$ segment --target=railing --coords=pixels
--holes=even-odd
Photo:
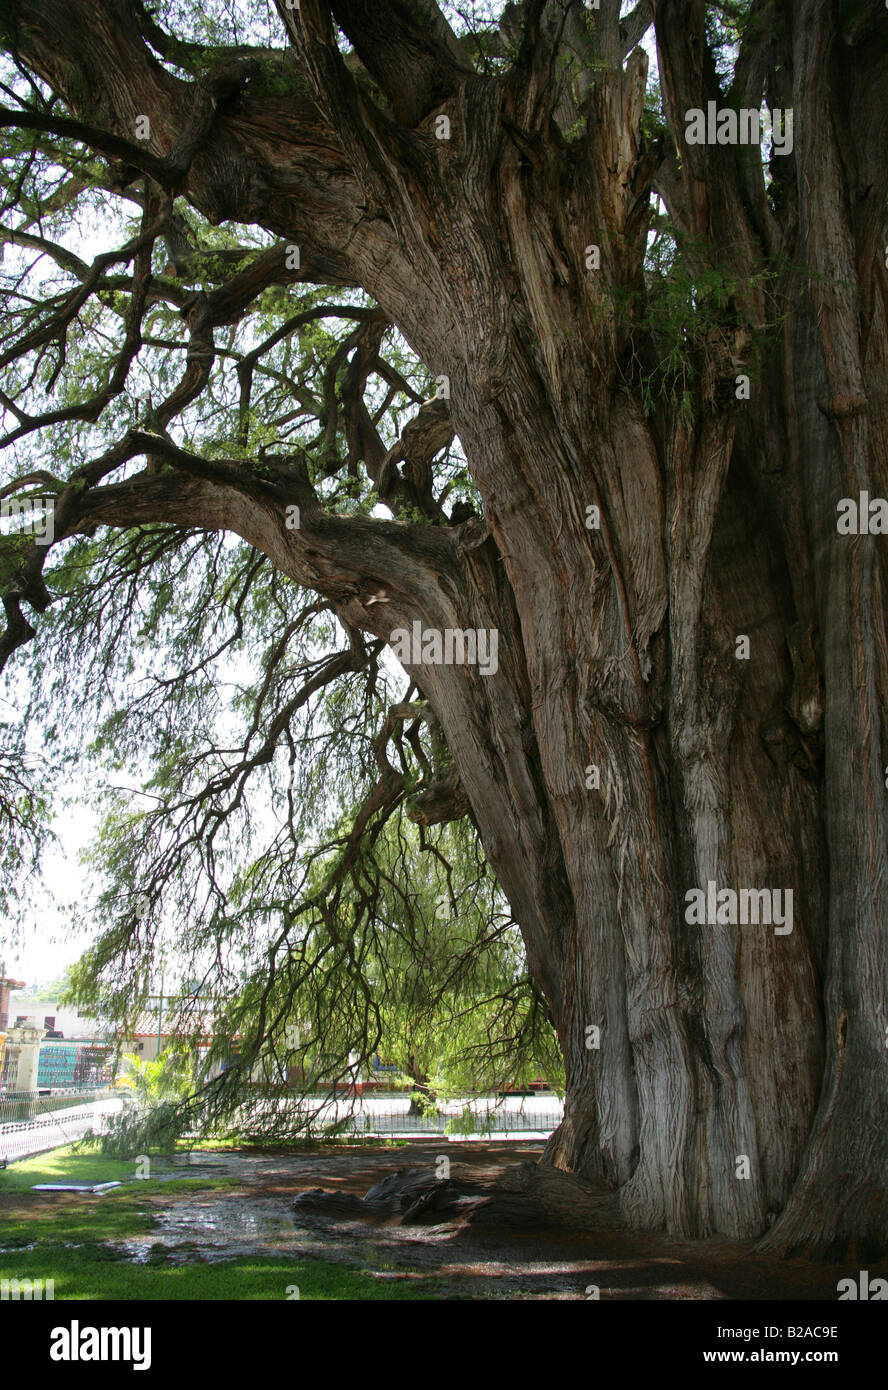
[[[106,1086],[68,1091],[0,1093],[0,1162],[4,1163],[81,1139],[92,1130],[100,1132],[106,1127],[110,1115],[120,1110],[123,1101]]]
[[[514,1095],[503,1097],[476,1095],[464,1096],[420,1109],[411,1104],[410,1096],[402,1093],[376,1093],[332,1098],[279,1095],[275,1103],[282,1113],[299,1114],[306,1116],[308,1133],[319,1135],[407,1137],[440,1135],[480,1139],[508,1134],[547,1137],[563,1120],[563,1105],[555,1094]],[[250,1104],[246,1102],[243,1113],[244,1128],[249,1128]]]
[[[287,1118],[304,1117],[306,1133],[322,1136],[407,1138],[440,1136],[466,1140],[516,1136],[546,1138],[563,1119],[563,1106],[555,1094],[494,1096],[467,1095],[418,1109],[404,1092],[326,1097],[282,1093],[265,1099],[260,1108],[267,1121],[269,1100]],[[111,1116],[121,1110],[125,1101],[119,1093],[106,1089],[60,1093],[48,1096],[37,1093],[0,1094],[0,1164],[80,1140],[89,1132],[103,1133]],[[242,1110],[242,1126],[247,1133],[251,1126],[250,1101]]]

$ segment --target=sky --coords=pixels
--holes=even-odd
[[[96,820],[84,805],[59,816],[54,827],[61,845],[45,854],[43,873],[46,891],[41,894],[26,926],[23,941],[17,946],[4,939],[0,952],[7,969],[28,984],[43,984],[55,979],[79,957],[88,942],[88,937],[75,937],[72,930],[69,903],[80,897],[88,885],[85,871],[77,860],[77,855],[97,828]]]

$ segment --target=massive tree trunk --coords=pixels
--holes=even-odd
[[[885,17],[861,3],[840,31],[837,4],[798,0],[780,5],[780,34],[754,26],[737,69],[737,95],[757,108],[767,70],[771,105],[794,108],[794,154],[773,159],[767,196],[757,150],[683,144],[684,112],[720,97],[698,0],[654,4],[661,83],[673,143],[653,149],[640,133],[647,58],[639,48],[623,62],[616,6],[602,4],[583,139],[567,142],[554,118],[551,78],[560,31],[545,5],[528,5],[522,49],[507,76],[483,79],[469,71],[443,21],[416,28],[410,4],[331,6],[389,109],[372,106],[332,43],[329,7],[304,0],[299,12],[280,5],[308,90],[293,100],[244,94],[205,129],[180,186],[209,217],[251,219],[298,243],[315,277],[367,289],[434,373],[448,377],[452,420],[484,504],[484,519],[418,534],[396,522],[337,523],[305,493],[301,533],[286,532],[276,503],[208,479],[103,488],[79,501],[76,524],[189,517],[238,530],[296,579],[334,597],[345,620],[387,639],[398,626],[498,630],[498,672],[425,664],[407,668],[440,720],[490,860],[510,901],[561,1040],[567,1069],[566,1116],[546,1150],[549,1163],[612,1182],[628,1222],[689,1236],[766,1234],[770,1249],[875,1250],[888,1240],[886,791],[884,537],[837,534],[839,498],[888,495],[888,275],[884,262],[886,188]],[[136,113],[150,113],[155,161],[172,150],[188,119],[187,91],[148,56],[129,8],[75,0],[18,5],[17,47],[84,121],[125,134]],[[700,275],[717,265],[731,280],[723,320],[684,340],[685,381],[669,391],[644,325],[644,262],[652,186],[660,193]],[[688,920],[688,891],[722,889],[793,892],[792,929]],[[435,138],[439,114],[450,119],[450,139]],[[365,603],[383,585],[388,604]]]

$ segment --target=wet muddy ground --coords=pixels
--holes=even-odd
[[[376,1182],[402,1168],[433,1170],[442,1157],[449,1159],[451,1180],[488,1191],[508,1180],[519,1164],[537,1160],[542,1145],[527,1143],[447,1144],[434,1140],[398,1148],[324,1146],[295,1154],[198,1152],[173,1159],[169,1176],[233,1180],[236,1186],[145,1196],[156,1218],[152,1233],[108,1242],[122,1261],[145,1262],[161,1255],[171,1263],[225,1260],[236,1256],[269,1255],[342,1262],[394,1281],[435,1278],[435,1296],[474,1299],[586,1299],[597,1286],[600,1299],[663,1300],[799,1298],[836,1301],[838,1280],[857,1270],[754,1255],[753,1243],[687,1242],[611,1229],[581,1231],[548,1222],[497,1222],[496,1214],[476,1225],[454,1220],[414,1225],[293,1209],[293,1198],[311,1188],[361,1196]],[[14,1202],[23,1216],[34,1197],[21,1193]],[[78,1194],[52,1194],[52,1203],[85,1200]],[[871,1275],[888,1271],[873,1265]]]

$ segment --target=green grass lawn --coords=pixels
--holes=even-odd
[[[47,1244],[35,1250],[0,1254],[0,1278],[53,1279],[55,1300],[171,1300],[175,1301],[300,1299],[332,1301],[351,1300],[426,1299],[436,1296],[437,1280],[377,1278],[372,1273],[318,1260],[291,1260],[284,1257],[241,1257],[207,1264],[196,1262],[172,1266],[153,1261],[141,1265],[124,1262],[99,1245],[85,1245],[73,1250]]]
[[[26,1216],[4,1212],[0,1232],[0,1279],[53,1279],[55,1300],[261,1300],[294,1298],[293,1285],[303,1300],[338,1300],[425,1299],[438,1295],[436,1279],[377,1277],[373,1272],[315,1259],[250,1256],[205,1263],[197,1252],[187,1264],[170,1264],[171,1249],[156,1244],[145,1264],[127,1260],[108,1242],[148,1234],[154,1227],[157,1210],[145,1197],[187,1191],[214,1191],[238,1185],[233,1179],[184,1178],[130,1181],[136,1168],[132,1161],[61,1149],[17,1163],[0,1173],[0,1194],[26,1194],[35,1183],[126,1181],[126,1185],[100,1196],[72,1194],[65,1206],[45,1218],[40,1215],[41,1194],[33,1194],[34,1205]],[[152,1159],[152,1172],[163,1172],[163,1159]]]
[[[106,1156],[96,1151],[64,1147],[17,1162],[0,1172],[0,1193],[27,1191],[36,1184],[69,1182],[78,1183],[101,1183],[113,1181],[129,1182],[135,1178],[136,1161]],[[152,1167],[157,1174],[171,1169],[172,1165],[165,1158],[152,1158]],[[156,1190],[157,1184],[147,1180],[137,1180],[139,1188]]]

